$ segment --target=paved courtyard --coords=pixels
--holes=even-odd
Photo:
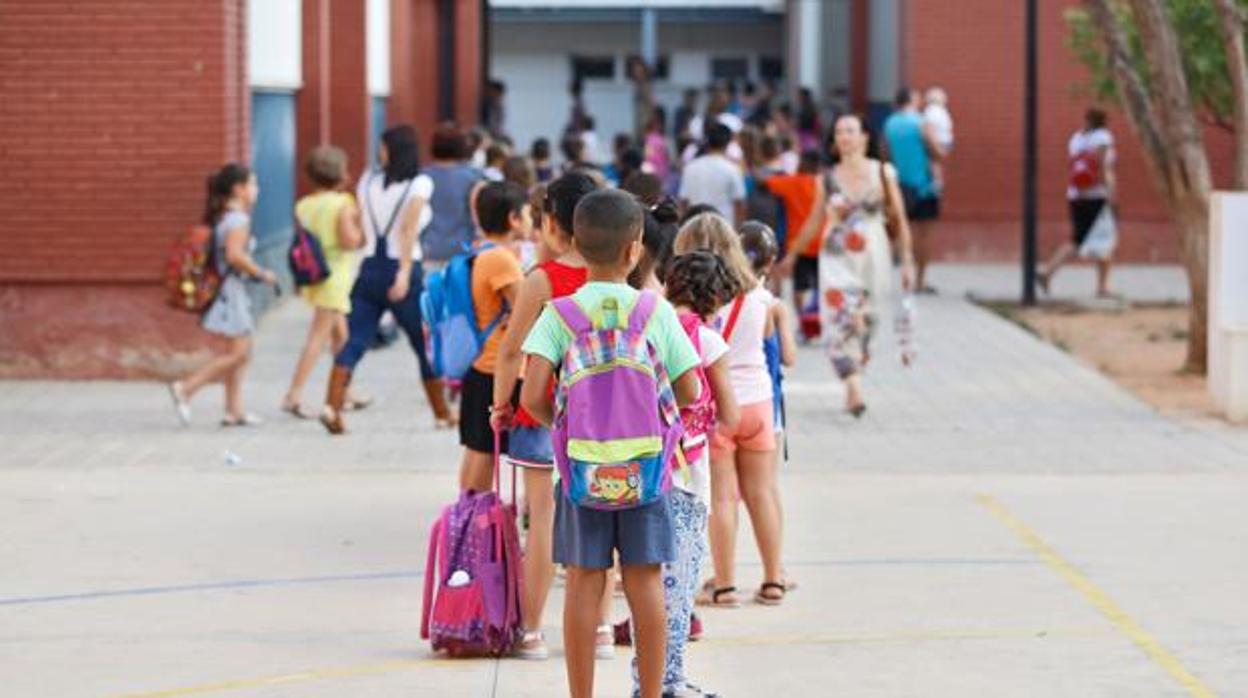
[[[790,461],[783,470],[788,568],[801,585],[782,607],[707,611],[707,638],[690,650],[693,677],[727,696],[1070,696],[1079,697],[1248,696],[1248,431],[1219,423],[1169,421],[1080,362],[963,299],[961,291],[1012,292],[1013,272],[947,267],[933,273],[947,293],[920,301],[918,366],[902,371],[885,343],[879,346],[868,382],[870,411],[858,422],[839,410],[844,396],[817,349],[806,349],[789,383]],[[353,417],[351,437],[329,440],[316,425],[281,418],[275,411],[303,335],[306,310],[289,303],[264,320],[248,398],[271,421],[258,431],[218,430],[219,391],[202,393],[193,429],[178,429],[162,386],[140,383],[3,383],[0,392],[0,694],[17,697],[563,696],[557,588],[546,617],[557,655],[549,662],[438,660],[417,636],[427,528],[438,507],[453,495],[457,450],[449,433],[433,431],[415,383],[413,359],[402,346],[376,352],[362,364],[358,382],[379,399],[376,407]],[[623,653],[599,666],[599,696],[627,695],[627,662]],[[1133,289],[1175,288],[1173,270],[1133,270],[1124,277]],[[756,584],[760,573],[747,531],[742,531],[743,583]]]

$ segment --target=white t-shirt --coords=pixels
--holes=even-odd
[[[931,127],[934,139],[939,146],[947,151],[952,149],[954,142],[954,124],[950,113],[945,106],[937,104],[930,104],[924,109],[923,116],[925,122]]]
[[[734,203],[745,199],[745,186],[743,173],[740,168],[723,154],[713,153],[696,158],[685,167],[680,182],[679,197],[688,201],[691,205],[708,204],[714,207],[729,221],[734,220]]]
[[[357,199],[361,208],[363,228],[366,240],[361,254],[366,258],[375,254],[377,235],[384,230],[393,215],[398,212],[394,223],[386,237],[387,245],[386,254],[391,259],[399,260],[400,237],[399,230],[404,217],[403,209],[418,198],[422,200],[422,208],[417,226],[417,238],[412,250],[412,261],[420,261],[422,256],[419,234],[432,220],[432,212],[428,203],[433,191],[434,184],[431,178],[423,174],[417,176],[411,183],[410,189],[407,181],[396,182],[384,187],[384,174],[378,170],[362,179],[357,189]],[[404,199],[404,190],[408,193]]]
[[[673,485],[692,494],[709,507],[710,496],[709,447],[704,449],[698,460],[689,464],[689,479],[679,476],[673,478]],[[701,368],[705,371],[729,352],[729,346],[718,332],[703,325],[699,330]]]
[[[1072,159],[1081,152],[1097,150],[1101,148],[1107,148],[1103,164],[1105,169],[1111,168],[1116,157],[1113,135],[1108,129],[1101,128],[1088,131],[1082,130],[1073,133],[1068,145],[1068,154]],[[1072,186],[1068,186],[1067,195],[1070,200],[1083,199],[1101,199],[1108,198],[1108,188],[1103,184],[1088,189],[1078,190]]]
[[[760,286],[747,293],[732,334],[727,338],[731,382],[737,402],[742,406],[771,401],[773,396],[773,387],[765,356],[763,345],[770,308],[775,300],[774,296],[764,288]],[[726,327],[733,305],[731,301],[717,312],[716,327],[722,332]]]

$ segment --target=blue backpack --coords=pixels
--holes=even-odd
[[[476,250],[460,254],[452,258],[444,269],[430,273],[421,297],[423,320],[429,331],[431,347],[431,362],[437,375],[445,378],[460,379],[465,375],[482,350],[487,339],[498,327],[507,313],[506,304],[485,328],[479,328],[472,297],[472,271],[477,254],[494,246],[486,245]]]

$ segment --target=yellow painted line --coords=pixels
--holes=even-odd
[[[151,692],[122,694],[111,698],[175,698],[192,695],[233,691],[271,686],[320,680],[391,673],[432,666],[464,666],[464,661],[434,658],[413,660],[402,660],[390,662],[311,670],[295,673],[217,682]]]
[[[901,643],[931,641],[1022,639],[1049,637],[1096,637],[1106,635],[1105,631],[1086,627],[1037,629],[1011,628],[904,630],[874,633],[811,635],[723,637],[703,640],[700,644],[715,646],[740,646]],[[393,673],[431,666],[469,666],[472,660],[455,659],[430,658],[312,670],[295,673],[217,682],[151,692],[122,694],[110,698],[173,698],[212,693],[218,693],[321,680]]]
[[[1049,545],[994,497],[986,494],[978,494],[976,500],[1017,535],[1019,539],[1054,571],[1063,578],[1116,627],[1182,686],[1195,698],[1216,698],[1214,693],[1183,666],[1181,662],[1142,627],[1105,593]]]

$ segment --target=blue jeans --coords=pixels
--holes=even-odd
[[[420,302],[423,286],[422,270],[419,264],[414,264],[411,271],[408,296],[395,304],[386,296],[398,273],[398,261],[373,255],[364,261],[351,293],[352,309],[347,318],[349,333],[347,343],[334,359],[336,364],[353,370],[373,342],[382,316],[387,310],[392,313],[417,356],[421,378],[426,380],[437,377],[429,362],[426,349]]]
[[[669,496],[675,543],[675,559],[662,567],[667,628],[666,654],[663,683],[663,691],[677,691],[685,687],[688,682],[684,667],[685,651],[688,641],[695,596],[699,585],[699,573],[708,551],[707,533],[708,521],[708,507],[690,493],[674,488]],[[636,658],[633,659],[634,695],[639,695],[640,687]]]

